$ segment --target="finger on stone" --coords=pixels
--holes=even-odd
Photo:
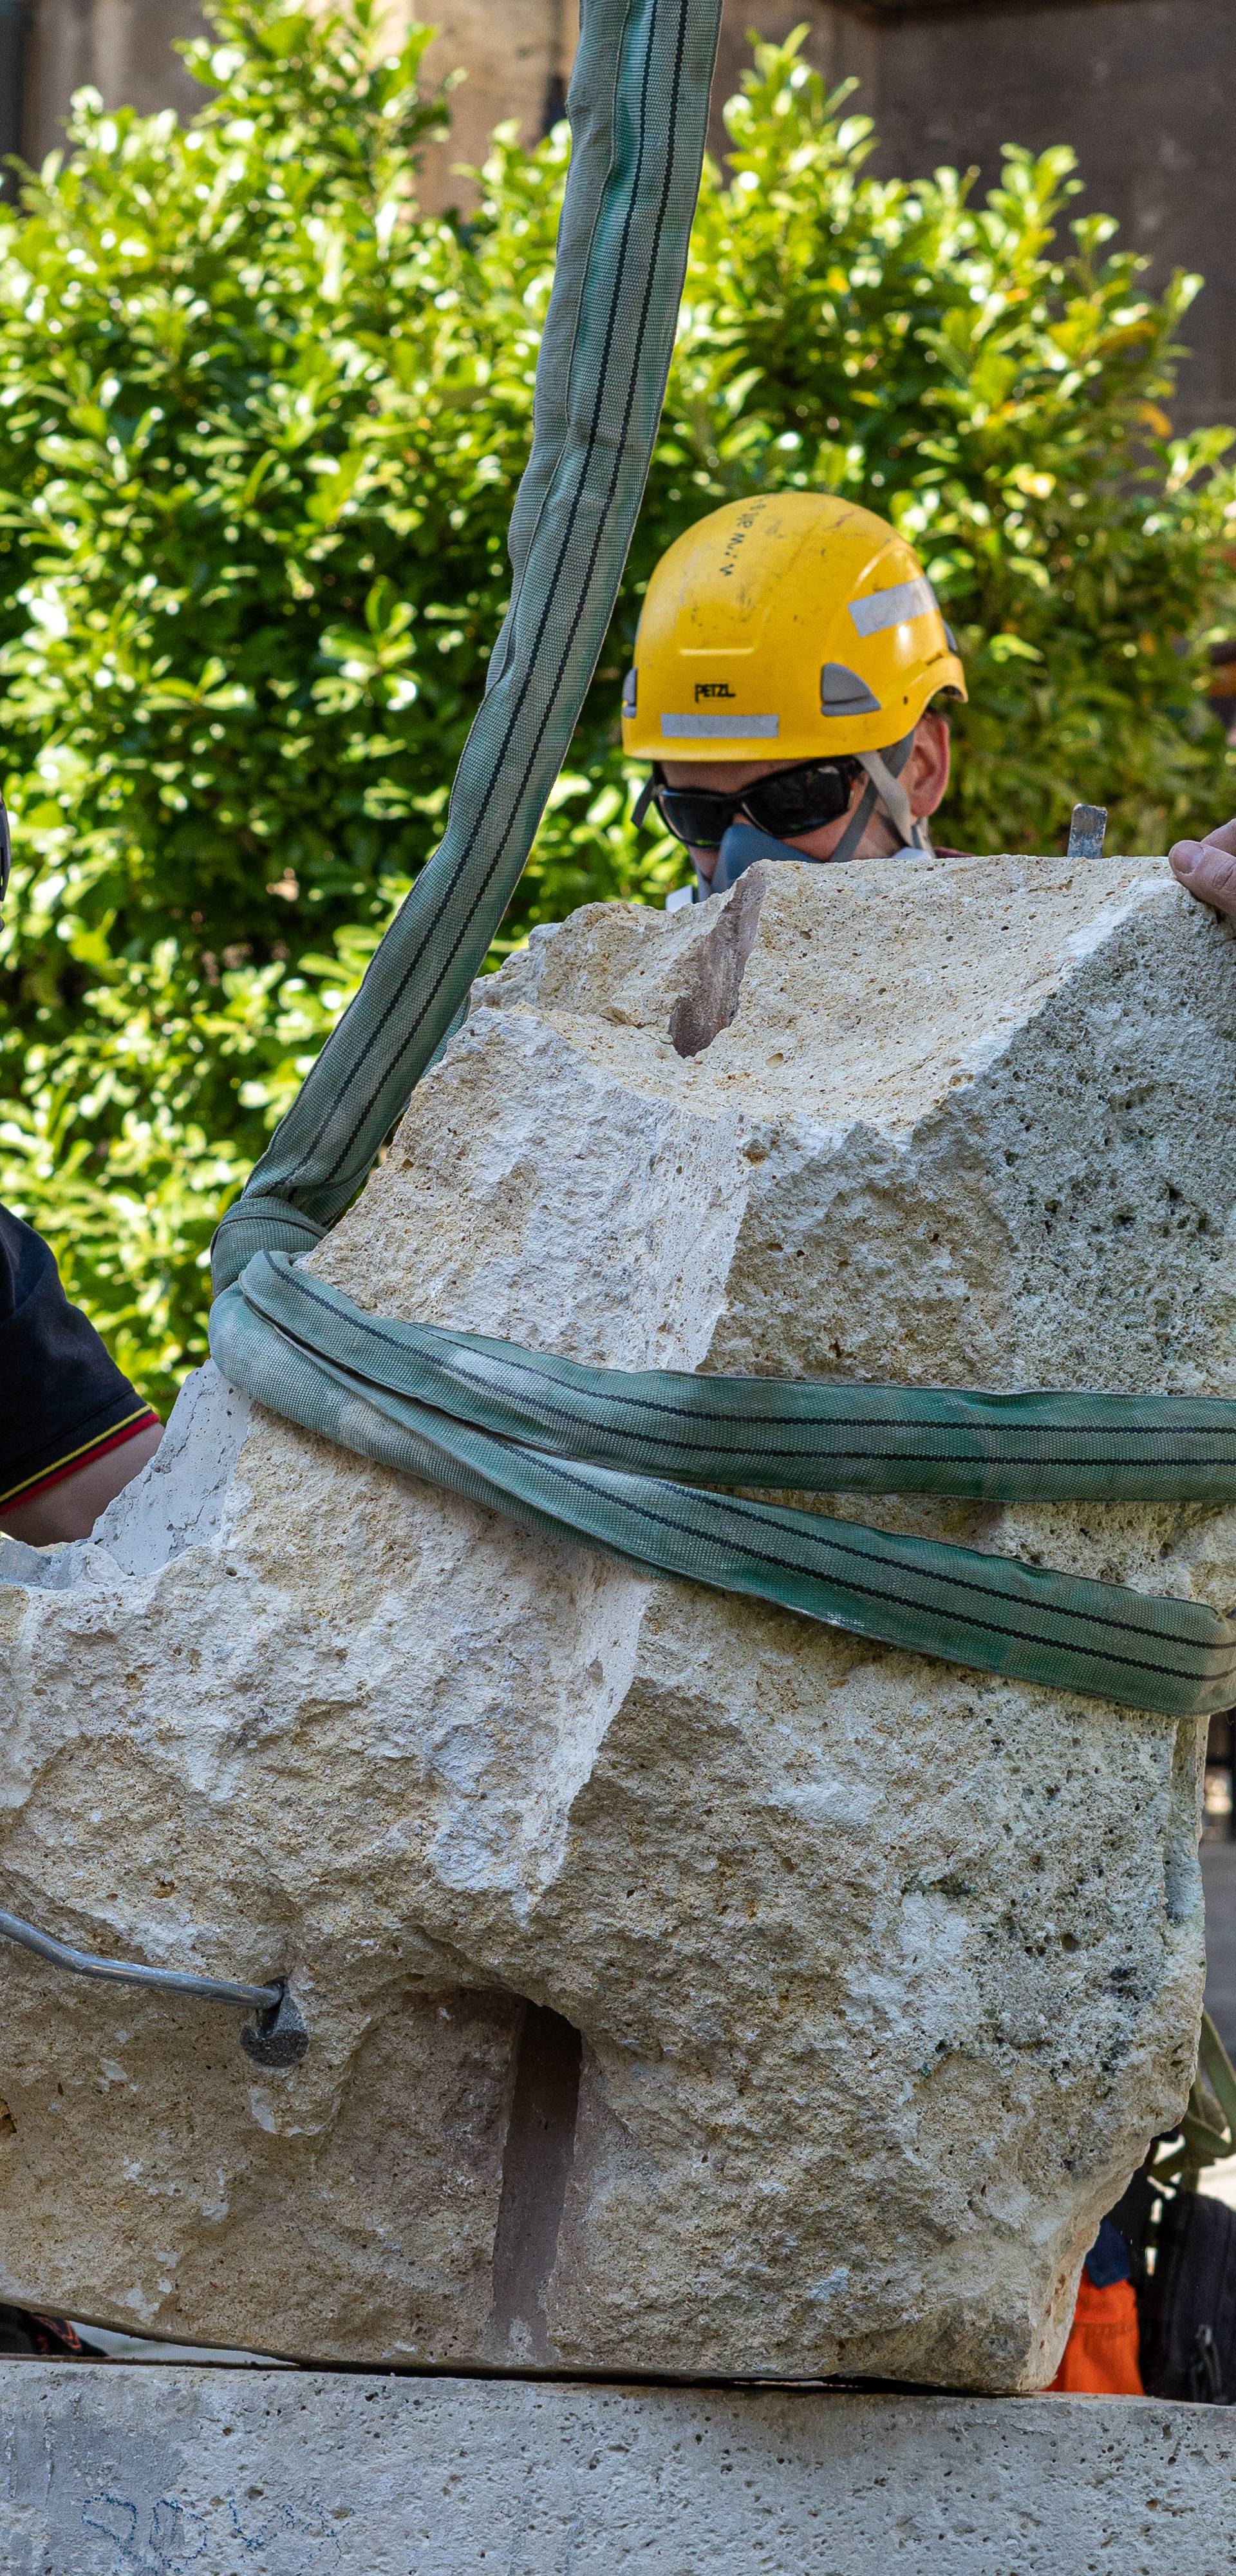
[[[1228,914],[1236,915],[1236,858],[1208,843],[1200,851],[1198,863],[1187,878],[1188,891],[1200,900]]]
[[[1185,840],[1174,844],[1169,853],[1169,863],[1177,877],[1188,877],[1196,867],[1201,856],[1202,845],[1196,841]]]

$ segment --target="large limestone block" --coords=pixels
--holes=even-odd
[[[1084,2250],[1150,2138],[1178,2115],[1191,2071],[1204,1966],[1196,1836],[1199,1729],[885,1650],[761,1606],[645,1575],[359,1461],[254,1410],[207,1369],[183,1397],[162,1454],[83,1548],[0,1556],[4,1709],[0,1902],[89,1947],[258,1980],[288,1972],[312,2037],[303,2066],[264,2074],[239,2049],[237,2013],[78,1983],[5,1950],[0,2049],[0,2292],[171,2335],[335,2358],[719,2374],[868,2374],[989,2389],[1034,2389],[1053,2375]],[[590,1361],[1034,1386],[1234,1390],[1236,962],[1231,931],[1188,902],[1160,862],[1007,860],[765,870],[688,915],[589,907],[491,979],[356,1207],[313,1264],[368,1307],[503,1334]],[[984,1509],[879,1499],[855,1510],[1228,1606],[1236,1599],[1236,1515],[1185,1508]]]

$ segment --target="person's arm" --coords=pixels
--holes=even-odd
[[[1200,841],[1185,840],[1174,845],[1169,854],[1171,866],[1178,879],[1196,899],[1236,920],[1236,822],[1235,818]]]
[[[88,1536],[103,1508],[132,1480],[156,1450],[162,1433],[158,1417],[117,1367],[88,1318],[66,1298],[51,1249],[31,1227],[0,1206],[0,1532],[36,1546]]]
[[[156,1421],[48,1487],[27,1502],[0,1507],[0,1532],[36,1547],[88,1537],[101,1513],[156,1453],[162,1437],[162,1425]]]

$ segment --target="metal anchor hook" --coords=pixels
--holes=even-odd
[[[257,2007],[257,2018],[240,2030],[241,2044],[254,2062],[267,2068],[286,2068],[301,2062],[310,2044],[304,2022],[284,1979],[258,1985],[108,1958],[78,1950],[10,1913],[0,1910],[0,1934],[62,1970],[99,1981],[141,1986],[209,2001]]]
[[[1085,860],[1097,860],[1103,857],[1108,816],[1105,808],[1078,802],[1072,812],[1067,856],[1072,859]]]
[[[266,2068],[286,2068],[300,2063],[308,2050],[309,2039],[303,2018],[287,1987],[280,1981],[279,2001],[261,2011],[254,2022],[243,2026],[240,2033],[241,2046],[255,2063]]]

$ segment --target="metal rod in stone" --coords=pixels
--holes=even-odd
[[[283,1982],[257,1985],[107,1958],[79,1951],[6,1911],[0,1910],[0,1936],[19,1944],[62,1970],[104,1981],[146,1986],[207,2000],[254,2007],[277,2014],[286,1994]]]
[[[1068,849],[1070,859],[1097,860],[1103,857],[1108,816],[1105,808],[1078,802],[1072,812]]]

